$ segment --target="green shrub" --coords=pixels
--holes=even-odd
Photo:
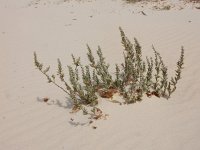
[[[116,64],[116,71],[113,77],[109,71],[109,64],[105,62],[105,58],[100,47],[98,47],[97,54],[98,58],[96,61],[91,49],[87,44],[88,51],[87,56],[90,64],[84,66],[81,63],[80,57],[76,59],[72,54],[73,66],[68,66],[69,80],[70,81],[66,81],[65,76],[62,65],[60,60],[58,58],[58,63],[57,76],[48,74],[50,67],[44,68],[42,64],[38,60],[37,55],[34,51],[34,62],[37,69],[43,74],[47,77],[48,82],[53,84],[67,94],[72,100],[74,105],[74,109],[82,109],[85,115],[87,110],[82,106],[90,106],[95,107],[98,103],[98,93],[101,97],[108,98],[112,98],[114,93],[119,93],[124,99],[124,103],[128,104],[137,102],[142,100],[142,98],[145,94],[149,97],[153,96],[166,98],[170,98],[171,95],[176,89],[178,81],[181,79],[181,72],[183,68],[184,56],[184,50],[182,46],[181,50],[181,54],[179,59],[177,63],[177,68],[175,71],[175,75],[169,79],[168,70],[162,59],[161,55],[156,51],[154,47],[152,48],[154,52],[154,58],[150,57],[146,57],[146,61],[142,59],[142,50],[140,45],[136,38],[134,40],[134,44],[132,44],[125,34],[123,30],[119,28],[121,36],[121,40],[124,51],[123,49],[124,62],[120,65]],[[63,82],[63,86],[59,84],[56,80],[56,76]]]

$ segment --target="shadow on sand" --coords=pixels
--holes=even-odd
[[[72,104],[71,99],[66,97],[66,99],[67,99],[64,103],[57,99],[53,100],[49,99],[45,102],[44,99],[46,98],[43,98],[37,97],[37,101],[42,103],[47,103],[49,105],[54,105],[64,109],[72,109],[73,106],[73,102]],[[83,123],[78,121],[74,121],[71,117],[70,121],[68,121],[69,124],[75,127],[79,126],[83,126],[89,123],[87,122]]]

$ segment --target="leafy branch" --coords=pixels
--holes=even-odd
[[[46,76],[48,82],[53,84],[67,94],[72,100],[74,104],[74,109],[81,109],[83,105],[95,107],[98,103],[98,96],[105,98],[112,98],[115,93],[118,93],[123,96],[125,103],[129,104],[137,102],[142,100],[142,98],[145,94],[149,97],[153,96],[166,98],[170,98],[171,94],[176,90],[178,82],[181,78],[184,62],[184,47],[181,48],[181,54],[179,59],[177,62],[177,68],[175,71],[175,77],[169,77],[168,73],[168,69],[163,60],[160,54],[155,49],[152,45],[152,48],[154,53],[154,57],[147,57],[143,61],[142,54],[142,48],[137,39],[135,37],[133,45],[125,34],[121,27],[120,28],[121,42],[123,47],[123,51],[124,61],[121,65],[115,64],[115,75],[111,75],[109,69],[110,65],[106,61],[101,49],[99,45],[96,52],[97,58],[93,55],[91,48],[87,44],[88,53],[87,51],[88,64],[84,66],[81,63],[81,57],[76,58],[72,55],[73,66],[68,66],[68,71],[69,81],[66,81],[64,71],[60,59],[57,60],[58,65],[57,68],[57,75],[52,75],[48,74],[50,67],[44,68],[42,63],[39,62],[37,56],[36,52],[34,52],[34,63],[36,67],[42,74]],[[56,76],[60,79],[60,80],[63,85],[58,84],[56,80]],[[83,112],[86,113],[87,112],[84,108]]]

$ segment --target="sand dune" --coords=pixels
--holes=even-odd
[[[120,1],[84,1],[84,2],[52,0],[31,1],[23,0],[14,1],[10,0],[0,0],[0,53],[0,149],[5,150],[58,150],[62,149],[69,150],[108,150],[112,149],[121,150],[189,150],[200,150],[199,136],[200,130],[200,111],[199,107],[200,87],[200,66],[199,62],[200,56],[199,48],[200,46],[200,33],[199,29],[200,23],[200,15],[199,10],[188,4],[183,10],[173,9],[166,11],[158,11],[150,9],[149,5],[142,7],[134,5],[127,5]],[[122,47],[120,42],[119,25],[123,28],[125,32],[130,39],[137,37],[143,48],[143,55],[153,55],[151,48],[152,43],[161,54],[169,69],[173,74],[182,44],[185,48],[185,67],[182,78],[176,91],[169,100],[154,98],[144,98],[143,102],[130,105],[120,105],[111,103],[102,99],[100,101],[100,106],[105,113],[109,114],[108,120],[100,120],[92,124],[98,128],[95,131],[88,123],[86,117],[79,114],[70,114],[70,104],[65,94],[55,87],[46,83],[46,79],[35,69],[33,62],[33,52],[36,51],[43,62],[47,65],[51,65],[51,70],[56,72],[56,59],[60,58],[63,63],[67,65],[71,63],[71,52],[76,56],[80,56],[85,63],[87,42],[95,51],[100,44],[108,62],[113,65],[118,62],[122,61]],[[41,102],[42,97],[49,97],[50,99],[48,103]],[[143,11],[148,15],[144,16],[139,12]],[[74,118],[74,122],[70,122],[70,118]]]

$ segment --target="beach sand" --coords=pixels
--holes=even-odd
[[[113,1],[104,0],[96,1],[86,1],[80,2],[76,1],[46,0],[35,1],[25,0],[0,0],[0,96],[0,150],[104,150],[189,150],[200,150],[200,91],[200,48],[200,10],[195,8],[194,4],[183,4],[181,8],[177,5],[169,10],[153,10],[150,4],[144,4],[128,5],[119,0]],[[86,62],[87,43],[95,52],[99,44],[107,60],[112,66],[123,61],[123,48],[121,42],[119,30],[120,26],[132,42],[135,36],[140,43],[143,49],[143,56],[153,56],[152,44],[162,56],[169,70],[169,74],[173,75],[182,45],[185,49],[185,62],[182,77],[179,83],[176,91],[169,100],[154,97],[150,98],[144,97],[142,102],[129,105],[120,105],[111,103],[103,99],[99,99],[99,106],[105,113],[109,114],[107,120],[99,120],[90,125],[87,124],[88,119],[80,113],[74,114],[70,114],[70,102],[67,95],[52,85],[47,83],[45,77],[35,68],[33,60],[33,52],[36,51],[39,59],[47,66],[50,65],[52,72],[56,72],[57,58],[60,58],[65,68],[72,63],[71,56],[72,52],[76,56],[81,56],[82,62]],[[50,100],[46,103],[41,100],[46,96]],[[119,100],[120,96],[115,96],[114,99]],[[92,126],[98,127],[94,130]],[[142,11],[147,15],[142,15]]]

